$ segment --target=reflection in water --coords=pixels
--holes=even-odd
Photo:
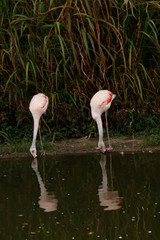
[[[38,201],[40,208],[44,209],[46,211],[44,212],[49,212],[57,210],[57,208],[58,200],[56,199],[54,194],[52,193],[48,193],[46,189],[45,185],[42,180],[42,179],[38,170],[38,164],[37,159],[34,159],[32,163],[32,167],[35,172],[40,186],[41,194],[39,198],[39,201]]]
[[[98,192],[100,204],[100,206],[108,207],[103,210],[116,210],[121,208],[121,206],[119,205],[122,201],[122,198],[118,196],[118,191],[113,191],[113,187],[112,172],[112,164],[111,153],[110,156],[110,173],[107,179],[106,162],[106,156],[105,154],[101,154],[100,164],[102,172],[102,186],[99,187]],[[109,186],[108,182],[110,176],[111,180],[111,186],[109,190]]]

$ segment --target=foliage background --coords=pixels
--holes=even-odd
[[[160,6],[159,1],[109,0],[70,0],[66,1],[62,0],[1,0],[0,5],[0,99],[1,108],[0,115],[0,136],[1,142],[8,141],[15,139],[32,137],[32,117],[29,112],[28,107],[31,97],[38,92],[42,92],[48,95],[50,103],[46,116],[42,118],[44,133],[52,139],[64,137],[79,137],[89,135],[93,136],[97,135],[96,126],[90,115],[90,109],[89,102],[94,93],[100,89],[108,89],[117,95],[109,112],[109,123],[112,134],[122,134],[131,135],[140,133],[159,134],[160,122],[160,108],[159,103],[160,77]]]

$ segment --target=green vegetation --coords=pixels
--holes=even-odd
[[[87,135],[96,136],[96,126],[90,115],[90,108],[89,103],[92,96],[98,89],[108,89],[117,95],[109,114],[109,124],[113,134],[135,135],[139,133],[150,134],[159,134],[160,124],[160,100],[159,96],[160,88],[160,42],[160,6],[159,1],[126,0],[112,1],[101,0],[97,1],[83,0],[78,1],[68,0],[34,0],[30,1],[24,0],[1,0],[0,5],[0,92],[0,102],[1,106],[0,117],[0,142],[15,142],[20,139],[29,139],[32,134],[32,118],[28,108],[31,97],[38,92],[42,92],[48,95],[50,103],[46,115],[42,120],[43,134],[52,140],[64,137],[78,137]]]

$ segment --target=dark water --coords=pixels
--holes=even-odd
[[[142,154],[124,154],[124,156],[118,154],[98,155],[83,155],[56,156],[38,159],[38,162],[32,162],[32,159],[10,160],[0,161],[0,240],[10,240],[40,240],[44,239],[61,240],[68,240],[77,239],[81,240],[100,239],[106,240],[125,239],[133,240],[160,239],[160,153],[144,153]]]

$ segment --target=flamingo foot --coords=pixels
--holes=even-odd
[[[100,150],[100,152],[105,153],[106,153],[106,148],[103,146],[99,147],[96,147],[97,150]]]
[[[41,156],[45,156],[45,152],[46,153],[45,149],[41,149],[43,150],[40,150]]]
[[[45,152],[45,149],[41,149],[40,152]]]
[[[106,151],[110,151],[114,149],[110,146],[111,147],[106,148]]]

